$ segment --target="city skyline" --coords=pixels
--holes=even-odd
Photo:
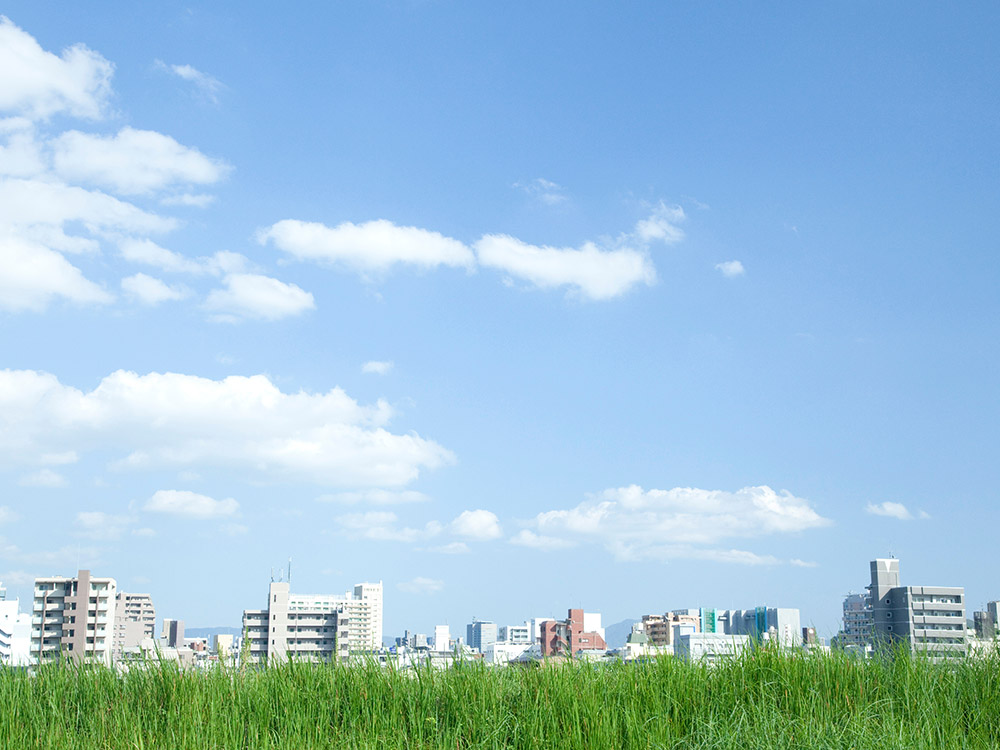
[[[59,10],[13,0],[0,21],[0,435],[0,581],[24,602],[35,578],[89,570],[115,576],[122,591],[153,591],[159,612],[199,627],[238,625],[243,609],[258,606],[271,569],[294,557],[297,591],[335,592],[356,581],[385,581],[385,633],[461,626],[475,615],[503,624],[580,608],[603,613],[606,624],[674,607],[794,607],[826,637],[837,631],[844,594],[867,585],[866,561],[892,555],[906,560],[906,580],[965,588],[969,612],[1000,596],[990,569],[973,551],[991,549],[1000,407],[996,395],[1000,213],[994,35],[1000,10],[982,3],[958,12],[928,4],[866,8],[739,7],[513,3],[502,15],[450,2],[388,2],[320,9],[169,3],[137,12],[123,2]],[[222,582],[217,597],[189,597],[195,581]]]

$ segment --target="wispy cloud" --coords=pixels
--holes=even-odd
[[[742,263],[737,260],[732,260],[728,261],[722,262],[715,264],[715,268],[721,272],[726,278],[734,278],[742,275],[745,273],[745,269]]]
[[[564,188],[555,182],[540,177],[526,182],[518,182],[514,183],[513,187],[521,190],[531,197],[536,199],[547,205],[553,206],[558,204],[565,203],[568,199]]]
[[[867,513],[880,516],[893,518],[904,521],[929,519],[930,515],[924,511],[920,510],[915,513],[911,512],[904,504],[890,501],[886,501],[878,504],[869,503],[865,509]]]
[[[168,64],[156,59],[155,65],[160,69],[168,72],[194,85],[199,94],[213,103],[218,103],[218,97],[224,86],[219,80],[212,76],[199,70],[188,64]]]
[[[368,361],[363,364],[362,369],[362,373],[369,374],[386,375],[393,369],[394,363],[391,361]]]
[[[397,588],[404,593],[417,594],[432,594],[441,591],[444,587],[444,582],[440,580],[423,577],[418,576],[408,581],[398,583]]]

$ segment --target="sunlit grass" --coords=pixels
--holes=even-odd
[[[34,676],[14,670],[0,670],[0,747],[7,748],[691,748],[1000,748],[1000,664],[996,658],[940,666],[904,656],[865,662],[838,656],[790,656],[764,650],[709,668],[666,658],[642,664],[567,664],[546,667],[493,669],[466,663],[444,671],[397,671],[373,665],[353,667],[291,663],[264,670],[180,671],[169,663],[120,674],[101,668],[57,664],[40,668]]]

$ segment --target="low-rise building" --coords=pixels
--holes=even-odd
[[[689,633],[679,636],[673,647],[675,656],[686,661],[693,662],[703,661],[714,662],[722,659],[735,657],[751,646],[752,640],[751,636],[725,633]]]

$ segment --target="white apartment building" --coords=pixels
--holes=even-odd
[[[155,637],[155,625],[156,615],[154,606],[150,595],[145,593],[135,593],[117,592],[116,599],[112,651],[113,659],[118,661],[126,650],[138,648],[144,639]]]
[[[382,649],[382,583],[360,583],[344,595],[291,594],[288,582],[272,582],[269,587],[268,608],[259,610],[244,610],[243,627],[248,640],[251,660],[263,663],[291,658],[321,661],[337,658],[345,660],[352,654],[376,651]]]
[[[500,626],[498,633],[498,640],[505,643],[516,644],[532,644],[531,635],[531,625],[527,622],[522,625],[514,625]]]
[[[32,662],[50,661],[65,657],[111,665],[117,586],[114,578],[93,578],[88,570],[80,570],[74,579],[60,576],[35,579],[31,629],[30,654]]]
[[[0,584],[0,665],[9,666],[24,666],[30,663],[30,648],[31,614],[19,612],[19,600],[6,601],[6,591]]]

